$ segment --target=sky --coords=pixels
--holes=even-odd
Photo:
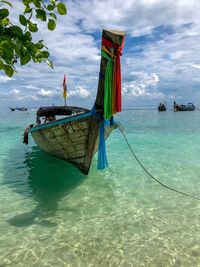
[[[47,30],[47,26],[42,22],[38,23],[40,31],[34,34],[34,40],[44,39],[50,53],[54,66],[53,71],[45,63],[39,64],[30,63],[25,66],[16,65],[17,73],[10,79],[0,72],[0,106],[24,106],[35,107],[47,105],[63,105],[62,90],[63,75],[67,74],[67,81],[68,93],[67,104],[91,108],[95,100],[97,89],[100,63],[101,35],[102,29],[114,29],[126,32],[126,41],[121,59],[122,75],[122,91],[123,107],[157,106],[161,102],[165,102],[171,107],[174,100],[179,103],[193,102],[200,107],[200,18],[199,14],[200,6],[200,0],[165,0],[101,0],[76,0],[72,1],[65,1],[67,8],[67,16],[59,16],[58,18],[56,30],[51,32]],[[13,22],[17,23],[22,8],[20,0],[12,0],[14,8],[10,11]]]

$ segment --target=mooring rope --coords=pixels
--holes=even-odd
[[[127,139],[126,135],[125,135],[123,127],[121,123],[119,122],[118,121],[118,125],[121,132],[131,152],[136,160],[142,168],[148,175],[149,176],[158,183],[162,186],[170,190],[182,195],[198,200],[200,200],[200,198],[197,197],[183,192],[173,188],[163,183],[153,176],[144,166],[140,161],[135,153],[132,148],[130,144]]]

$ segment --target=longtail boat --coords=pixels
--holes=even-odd
[[[12,107],[14,108],[9,107],[11,111],[27,111],[28,109],[24,107]]]
[[[166,111],[166,105],[164,103],[160,103],[158,107],[158,111],[163,112],[161,111]]]
[[[64,160],[74,165],[83,173],[87,175],[89,171],[93,155],[98,149],[98,169],[104,169],[107,165],[105,141],[111,133],[117,126],[113,119],[113,115],[121,111],[121,77],[120,58],[124,44],[125,36],[124,32],[109,30],[103,30],[102,35],[102,41],[101,60],[98,87],[96,99],[93,107],[91,110],[80,107],[62,106],[42,107],[38,109],[36,117],[36,123],[28,126],[24,133],[24,143],[28,144],[28,133],[30,132],[37,145],[44,151],[51,155]]]
[[[192,111],[196,110],[196,108],[193,103],[187,103],[186,105],[182,104],[177,104],[174,100],[174,103],[173,108],[174,112],[181,111]]]

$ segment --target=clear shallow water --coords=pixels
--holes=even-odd
[[[160,186],[150,179],[136,162],[132,156],[120,132],[116,130],[110,137],[107,143],[107,154],[109,162],[109,168],[104,171],[96,171],[96,157],[94,158],[90,172],[87,177],[81,174],[72,166],[62,161],[49,156],[39,150],[30,138],[28,147],[22,144],[22,136],[24,128],[34,120],[35,113],[2,111],[0,117],[0,266],[84,266],[146,266],[200,266],[200,201],[179,195]],[[152,110],[130,110],[122,113],[116,118],[123,123],[126,135],[138,157],[149,171],[163,182],[175,188],[200,197],[200,111],[192,112],[174,113],[169,111],[162,113]]]

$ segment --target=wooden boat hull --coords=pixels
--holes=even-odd
[[[174,112],[181,111],[192,111],[196,110],[196,108],[193,103],[189,103],[185,105],[183,104],[176,104],[175,100],[174,102]]]
[[[21,107],[23,108],[11,108],[10,106],[10,110],[13,111],[27,111],[27,108]]]
[[[178,112],[179,111],[194,111],[195,109],[195,107],[176,107],[176,110],[174,110]]]
[[[51,155],[64,160],[74,165],[84,174],[88,174],[91,162],[93,155],[97,150],[99,137],[100,119],[96,116],[89,112],[79,115],[65,118],[48,123],[33,127],[29,130],[31,133],[33,138],[36,143],[42,150]],[[114,125],[110,126],[105,126],[105,139],[109,136],[113,129],[117,127],[115,123]]]
[[[163,112],[161,111],[166,111],[166,107],[158,107],[158,111]]]

